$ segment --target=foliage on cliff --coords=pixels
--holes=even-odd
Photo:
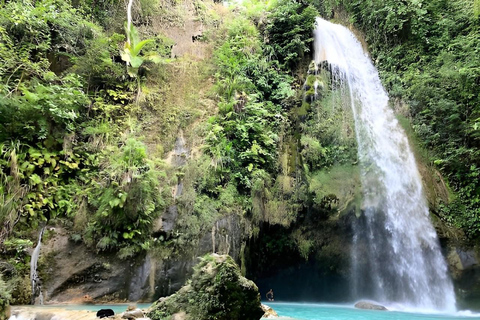
[[[330,0],[316,3],[326,15],[331,15],[333,11],[346,11],[353,23],[365,32],[365,39],[383,80],[393,99],[401,98],[410,104],[409,112],[415,132],[424,146],[431,153],[431,161],[448,179],[450,187],[455,191],[455,196],[450,203],[443,203],[437,210],[444,219],[460,227],[471,237],[480,236],[480,141],[480,68],[480,33],[479,4],[478,0],[430,1],[376,1]]]
[[[153,320],[164,320],[171,319],[173,314],[186,312],[186,319],[211,320],[243,319],[248,320],[258,320],[264,313],[261,307],[260,296],[257,286],[251,281],[243,277],[238,266],[230,256],[210,254],[203,257],[200,262],[194,268],[194,272],[188,283],[176,293],[166,298],[162,298],[153,304],[147,315]]]
[[[215,176],[219,184],[234,183],[240,195],[246,196],[249,203],[249,214],[253,214],[252,219],[254,223],[263,220],[287,225],[294,220],[299,208],[297,202],[299,189],[290,184],[291,174],[288,170],[288,164],[280,161],[283,146],[281,141],[293,125],[289,117],[289,106],[300,103],[293,88],[294,80],[290,75],[291,66],[299,64],[312,41],[312,33],[316,12],[312,7],[289,1],[280,1],[270,6],[271,13],[263,17],[252,17],[253,20],[241,16],[227,24],[227,40],[216,50],[217,74],[217,90],[220,99],[218,116],[211,119],[206,140],[206,153],[210,155],[216,164]],[[303,46],[302,53],[285,38],[287,33]],[[258,30],[254,24],[255,19],[266,20],[266,24]],[[252,2],[250,6],[257,5],[261,7],[262,3]],[[284,18],[291,15],[292,20]],[[257,13],[263,11],[256,8]]]
[[[0,68],[0,147],[2,154],[0,161],[1,175],[0,222],[3,227],[0,237],[3,242],[12,233],[14,226],[25,228],[36,227],[42,221],[58,218],[75,219],[77,232],[99,249],[120,248],[134,252],[146,245],[152,221],[163,207],[162,193],[159,185],[162,174],[161,163],[148,160],[140,135],[135,133],[136,124],[133,118],[138,110],[133,102],[135,85],[126,75],[125,66],[121,63],[119,47],[125,36],[113,32],[109,37],[84,14],[83,7],[73,7],[69,2],[61,0],[49,1],[11,1],[0,9],[0,58],[4,62]],[[95,211],[95,215],[84,215]]]
[[[2,276],[0,273],[0,319],[6,319],[7,315],[7,309],[9,306],[10,301],[11,297],[11,293],[5,282],[3,281]]]

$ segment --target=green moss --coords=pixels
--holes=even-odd
[[[314,87],[314,84],[317,78],[315,75],[308,75],[306,81],[306,85],[310,87]]]
[[[306,102],[303,102],[301,106],[295,109],[295,114],[297,117],[306,116],[311,108],[310,104]]]
[[[8,282],[8,286],[13,289],[11,291],[12,296],[11,303],[13,305],[26,305],[31,303],[32,291],[30,279],[28,274],[24,275],[20,274],[12,277]]]
[[[339,166],[334,166],[330,168],[314,172],[309,180],[310,185],[309,190],[314,196],[314,204],[320,208],[328,207],[339,213],[345,212],[353,209],[357,211],[360,209],[361,190],[360,171],[358,167],[353,165],[343,165]]]

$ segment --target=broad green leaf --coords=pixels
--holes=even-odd
[[[42,183],[42,179],[36,174],[32,174],[29,178],[35,186],[36,185],[40,184]]]
[[[153,42],[153,40],[151,39],[146,39],[136,44],[135,44],[132,51],[132,55],[137,57],[143,47],[148,43]]]
[[[143,58],[136,56],[132,56],[131,59],[130,63],[133,68],[139,68],[143,62],[144,60]]]

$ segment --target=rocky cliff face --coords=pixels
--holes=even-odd
[[[240,232],[240,219],[234,215],[216,221],[212,227],[212,231],[203,236],[195,250],[184,255],[165,257],[154,252],[126,260],[120,260],[114,253],[106,254],[100,254],[86,247],[82,244],[71,241],[67,232],[64,228],[58,227],[52,229],[53,236],[45,243],[41,251],[42,289],[45,303],[57,303],[70,302],[75,303],[137,301],[152,301],[160,297],[170,295],[179,289],[193,272],[192,268],[198,261],[198,257],[213,252],[231,255],[236,261],[240,261],[241,247],[245,235]]]

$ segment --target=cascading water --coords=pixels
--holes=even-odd
[[[37,245],[32,253],[31,258],[31,264],[30,277],[32,289],[32,304],[35,304],[35,300],[38,294],[39,298],[39,303],[43,305],[43,296],[41,291],[38,285],[39,281],[39,278],[37,272],[37,264],[40,253],[42,237],[45,229],[45,225],[41,230],[39,236]]]
[[[354,117],[363,192],[364,197],[361,216],[354,225],[355,232],[352,253],[352,268],[353,288],[356,298],[370,298],[389,305],[398,303],[407,308],[449,311],[455,311],[455,297],[452,283],[448,275],[445,261],[442,255],[436,233],[429,219],[428,207],[423,193],[421,178],[406,136],[388,105],[388,97],[380,81],[378,73],[355,36],[345,27],[317,18],[317,26],[314,32],[315,44],[315,64],[322,65],[327,61],[331,68],[332,79],[343,82],[347,88],[347,99],[351,106]]]

